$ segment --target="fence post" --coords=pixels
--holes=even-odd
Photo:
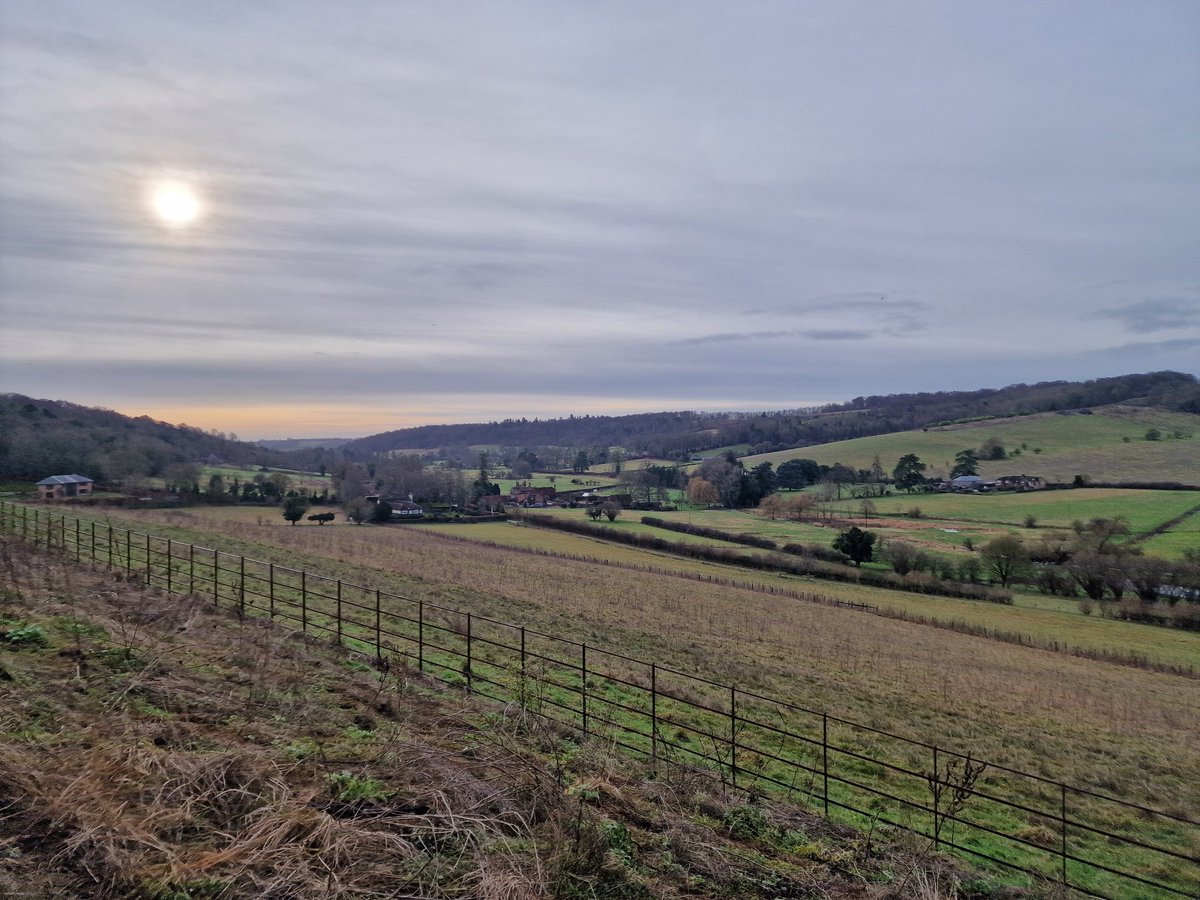
[[[219,608],[219,559],[220,551],[214,547],[213,552],[213,562],[212,581],[214,606]]]
[[[189,583],[188,594],[195,594],[195,544],[189,543],[189,548],[188,585]]]
[[[244,617],[246,604],[245,577],[245,558],[242,554],[239,558],[239,608],[240,612]]]
[[[108,526],[108,567],[111,571],[114,561],[113,552],[114,536],[113,527],[110,523]]]
[[[650,731],[652,772],[657,773],[657,742],[658,730],[657,707],[657,663],[651,663],[650,687],[651,719],[651,727]]]
[[[418,662],[419,672],[424,672],[424,604],[423,599],[418,601]]]
[[[586,739],[589,733],[589,728],[587,698],[587,647],[586,643],[581,643],[581,705],[583,734]]]
[[[132,573],[132,546],[131,535],[132,533],[130,529],[126,529],[126,561],[127,579]]]
[[[1060,875],[1061,881],[1064,886],[1068,885],[1067,874],[1067,788],[1065,783],[1060,783],[1060,811],[1061,845],[1060,849],[1061,859],[1061,866]]]
[[[524,673],[524,624],[521,627],[521,709],[526,708],[526,695],[523,694],[526,690],[526,673]]]
[[[336,612],[335,616],[336,622],[336,643],[340,646],[342,645],[343,637],[342,608],[342,583],[341,579],[337,579],[336,584]]]
[[[466,669],[467,689],[469,693],[473,692],[473,685],[472,681],[473,675],[472,642],[472,614],[468,611],[467,616],[466,643]]]
[[[96,524],[94,520],[91,523],[91,538],[90,536],[91,547],[90,558],[92,562],[96,562],[96,539],[95,535],[96,529]]]
[[[382,660],[382,643],[381,620],[381,593],[378,587],[375,591],[375,631],[376,641],[377,659]]]
[[[733,788],[737,790],[737,741],[736,686],[731,685],[730,691],[730,763],[731,781]]]
[[[307,594],[306,571],[302,570],[301,573],[302,588],[301,593],[301,615],[302,633],[307,633]]]
[[[828,749],[829,745],[828,736],[828,716],[827,712],[822,712],[822,761],[824,814],[828,819],[829,813],[829,782]]]
[[[77,562],[82,560],[81,519],[75,518],[76,525],[75,530],[75,540],[76,556]]]
[[[151,536],[147,532],[145,545],[146,559],[146,585],[150,588],[152,581],[152,571],[151,554],[152,550],[151,541]]]
[[[269,617],[273,620],[275,617],[275,589],[274,566],[273,562],[269,562]]]
[[[939,757],[938,746],[933,746],[933,780],[930,785],[933,796],[933,805],[932,809],[933,821],[933,836],[935,849],[940,846],[940,824],[939,820],[940,802],[940,786]]]
[[[173,558],[173,540],[168,538],[167,545],[167,573],[166,577],[167,581],[167,594],[172,593],[172,580]]]

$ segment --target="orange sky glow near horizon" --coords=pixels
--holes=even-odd
[[[415,403],[405,406],[382,404],[309,404],[171,405],[135,406],[127,403],[112,409],[130,417],[146,416],[159,421],[234,434],[246,441],[292,438],[355,438],[416,426],[496,421],[508,418],[558,418],[573,415],[620,415],[681,409],[700,409],[694,405],[685,406],[669,398],[647,404],[600,398],[580,398],[569,406],[559,408],[549,405],[535,412],[516,414],[502,410],[520,408],[516,403],[500,405],[463,399],[452,406]],[[704,411],[773,409],[769,404],[759,405],[715,401],[704,406]],[[819,405],[829,401],[810,401],[797,406]]]

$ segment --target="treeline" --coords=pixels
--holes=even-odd
[[[679,411],[619,416],[573,416],[555,419],[509,419],[485,423],[425,426],[391,431],[353,441],[339,448],[351,457],[362,458],[404,450],[434,451],[439,458],[470,460],[470,446],[484,444],[533,449],[562,467],[569,465],[579,449],[586,451],[593,464],[607,461],[608,447],[621,447],[633,455],[682,460],[697,452],[730,445],[749,445],[752,452],[766,452],[914,429],[941,423],[1136,402],[1159,407],[1200,413],[1200,386],[1193,375],[1167,371],[1098,379],[1084,382],[1053,381],[971,391],[860,396],[848,402],[810,408],[758,413],[706,413]]]
[[[813,558],[774,553],[768,556],[742,553],[735,550],[692,543],[671,541],[650,534],[599,527],[578,520],[527,513],[522,520],[535,525],[677,555],[746,568],[912,592],[1008,604],[1012,603],[1011,591],[976,584],[962,584],[944,581],[922,573],[900,576],[893,572],[850,567]]]
[[[227,435],[184,425],[171,425],[145,416],[133,418],[105,409],[86,407],[62,401],[39,400],[16,394],[0,395],[0,482],[34,482],[53,474],[80,474],[101,482],[114,483],[139,476],[162,477],[172,465],[189,464],[211,457],[233,465],[291,465],[289,456],[236,440],[236,435]]]

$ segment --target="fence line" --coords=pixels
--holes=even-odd
[[[0,500],[0,528],[38,546],[125,573],[126,578],[169,592],[210,597],[215,605],[288,623],[299,631],[378,658],[393,657],[479,696],[522,706],[587,738],[597,737],[649,761],[652,767],[683,763],[738,791],[786,796],[812,806],[832,819],[862,826],[891,825],[928,839],[934,848],[1093,897],[1194,897],[1200,895],[1200,822],[867,726],[838,716],[599,647],[483,616],[228,552]]]

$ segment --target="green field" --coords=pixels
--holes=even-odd
[[[268,477],[277,473],[285,475],[289,480],[292,488],[317,493],[332,489],[332,478],[328,475],[323,476],[317,473],[301,472],[271,468],[264,471],[254,467],[210,466],[201,466],[202,478],[201,488],[206,490],[208,479],[213,475],[219,475],[224,481],[227,489],[236,478],[240,483],[252,482],[257,475]]]
[[[1019,449],[1021,453],[1004,460],[981,462],[980,474],[987,478],[1010,474],[1030,474],[1055,482],[1071,482],[1077,474],[1098,482],[1138,481],[1143,482],[1166,481],[1200,484],[1200,415],[1125,406],[1099,407],[1090,415],[1049,413],[895,433],[744,457],[746,468],[767,460],[777,465],[791,458],[810,458],[828,466],[838,462],[857,468],[869,468],[876,455],[889,473],[901,456],[915,452],[929,467],[925,475],[944,478],[952,467],[955,454],[964,449],[978,449],[987,438],[998,437],[1010,454]],[[1164,434],[1160,441],[1146,441],[1143,436],[1153,427]]]
[[[953,522],[981,523],[1023,526],[1028,516],[1034,516],[1037,526],[1062,528],[1069,527],[1076,520],[1086,522],[1094,518],[1125,518],[1134,533],[1143,533],[1200,506],[1200,492],[1081,488],[1020,493],[970,494],[898,494],[871,499],[880,516],[901,516],[918,507],[925,517]],[[863,501],[844,501],[835,506],[843,515],[859,516]]]

